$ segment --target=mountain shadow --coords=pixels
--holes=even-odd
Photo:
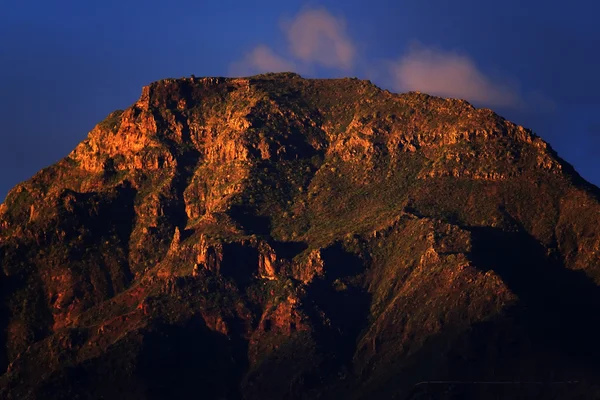
[[[322,255],[325,271],[325,277],[314,281],[307,289],[307,298],[313,303],[306,311],[315,322],[315,327],[320,327],[319,314],[321,310],[331,322],[329,327],[321,326],[317,331],[324,349],[332,354],[333,367],[338,367],[350,363],[354,354],[360,334],[367,325],[372,295],[365,290],[357,281],[360,273],[364,271],[364,262],[359,256],[345,250],[339,242],[323,251]]]
[[[522,322],[533,338],[548,347],[557,349],[567,357],[577,359],[591,367],[596,368],[600,367],[600,346],[597,339],[600,335],[600,290],[590,278],[582,271],[575,271],[567,269],[558,257],[548,256],[546,248],[524,230],[509,232],[489,227],[471,228],[473,243],[471,257],[475,265],[485,270],[493,270],[518,297],[525,314]]]

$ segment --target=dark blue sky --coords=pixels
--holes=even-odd
[[[196,1],[106,0],[99,2],[64,0],[4,0],[0,8],[0,202],[11,187],[69,153],[90,129],[113,110],[127,107],[138,98],[142,86],[164,77],[215,76],[261,72],[267,69],[293,69],[309,77],[355,76],[368,79],[391,91],[418,90],[451,97],[465,97],[475,105],[490,107],[507,118],[532,129],[546,140],[588,180],[600,186],[600,26],[597,22],[600,6],[594,0],[549,1],[506,0],[502,2],[461,0],[311,1]]]

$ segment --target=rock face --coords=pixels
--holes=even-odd
[[[144,88],[141,98],[127,110],[112,113],[67,157],[14,188],[0,207],[0,397],[8,399],[185,398],[404,398],[425,389],[441,398],[571,398],[600,396],[594,384],[600,370],[600,190],[587,183],[539,137],[485,109],[477,109],[465,102],[416,93],[394,94],[357,79],[307,80],[293,74],[268,74],[245,78],[163,79]],[[575,384],[468,385],[416,385],[421,381],[579,381]]]

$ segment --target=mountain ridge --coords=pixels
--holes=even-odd
[[[3,341],[7,345],[0,362],[7,371],[0,379],[0,391],[6,398],[59,398],[68,394],[90,398],[111,397],[123,390],[132,398],[186,397],[195,392],[195,378],[204,382],[206,398],[234,398],[396,395],[407,391],[419,381],[432,379],[489,380],[593,380],[599,351],[593,340],[599,307],[600,251],[598,188],[586,182],[539,137],[486,109],[476,109],[467,102],[414,93],[396,95],[358,79],[309,80],[286,72],[245,78],[192,78],[160,80],[145,87],[139,100],[126,110],[111,113],[67,157],[11,190],[0,208],[0,239]],[[567,321],[569,326],[555,326],[554,320]]]

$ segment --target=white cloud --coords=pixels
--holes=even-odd
[[[235,75],[247,75],[256,73],[292,71],[299,72],[311,70],[314,66],[319,66],[347,71],[351,70],[354,64],[356,53],[355,46],[347,34],[345,20],[341,17],[335,17],[324,9],[305,9],[292,19],[282,23],[281,27],[286,39],[288,57],[280,56],[269,47],[264,45],[257,46],[240,60],[233,63],[230,67],[230,74]]]
[[[230,67],[230,72],[234,75],[250,75],[258,73],[271,72],[286,72],[296,70],[295,64],[276,54],[267,46],[263,45],[259,45],[252,50],[251,52],[247,53],[243,59],[234,63]]]
[[[495,82],[478,69],[474,62],[469,57],[453,52],[448,52],[432,48],[426,48],[415,45],[398,61],[391,64],[391,71],[394,89],[402,91],[419,91],[438,96],[461,98],[476,103],[484,104],[488,106],[513,107],[521,107],[524,103],[515,87],[505,82]]]
[[[456,52],[413,44],[397,61],[387,61],[381,60],[368,62],[359,58],[356,46],[348,34],[345,19],[339,16],[335,16],[323,8],[309,8],[303,10],[291,19],[282,21],[281,28],[285,40],[283,50],[277,53],[269,46],[262,44],[257,46],[230,66],[230,73],[237,76],[268,72],[292,71],[301,73],[314,74],[316,66],[348,73],[358,69],[373,79],[390,83],[394,91],[419,91],[438,96],[466,99],[477,106],[498,107],[509,107],[538,112],[551,112],[555,107],[554,102],[540,92],[521,93],[514,82],[492,77],[484,73],[468,55]]]
[[[294,19],[283,24],[283,29],[286,34],[291,54],[297,59],[307,63],[313,63],[327,67],[349,70],[353,67],[356,53],[355,46],[347,34],[345,20],[341,17],[334,16],[324,9],[306,9],[298,14]]]

